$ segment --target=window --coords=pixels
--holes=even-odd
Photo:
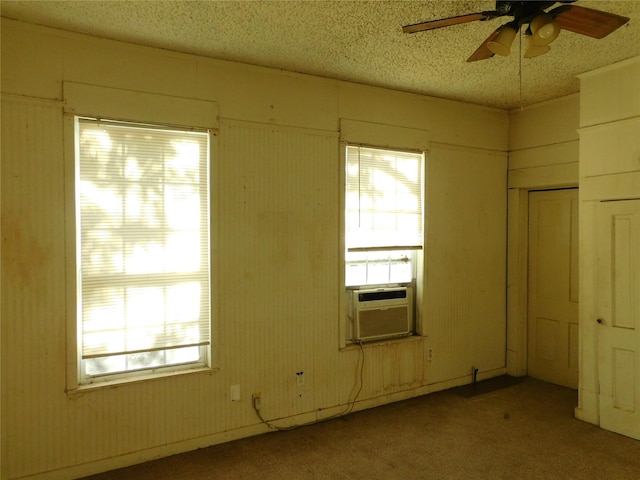
[[[345,282],[347,286],[383,285],[412,282],[415,274],[415,251],[423,247],[423,153],[386,150],[356,146],[347,146],[346,156],[345,235]]]
[[[208,366],[210,361],[209,156],[209,134],[207,130],[191,130],[75,117],[76,199],[79,383],[88,383],[141,373]]]

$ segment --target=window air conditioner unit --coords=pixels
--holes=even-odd
[[[411,286],[401,287],[352,290],[352,298],[353,340],[360,341],[368,341],[394,337],[411,335],[412,331],[413,309],[412,291]]]

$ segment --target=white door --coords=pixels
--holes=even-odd
[[[528,376],[575,389],[578,384],[578,189],[558,190],[533,192],[529,193],[529,233],[528,341]]]
[[[601,202],[598,206],[598,271],[598,319],[587,319],[597,322],[598,354],[600,393],[600,423],[603,428],[636,438],[640,438],[640,215],[640,200]]]

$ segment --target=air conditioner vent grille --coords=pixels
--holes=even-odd
[[[405,298],[407,297],[407,292],[406,288],[401,290],[385,290],[362,293],[358,293],[358,300],[361,302],[392,299]]]

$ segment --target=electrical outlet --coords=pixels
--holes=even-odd
[[[253,408],[258,411],[259,410],[261,409],[261,393],[258,392],[253,394],[252,397]]]
[[[300,372],[296,372],[296,382],[299,387],[304,385],[304,372],[302,371],[298,371]]]
[[[428,351],[427,358],[428,362],[431,362],[433,359],[433,349],[429,348]]]
[[[230,391],[230,398],[231,402],[238,402],[240,399],[240,385],[236,384],[231,386]]]

